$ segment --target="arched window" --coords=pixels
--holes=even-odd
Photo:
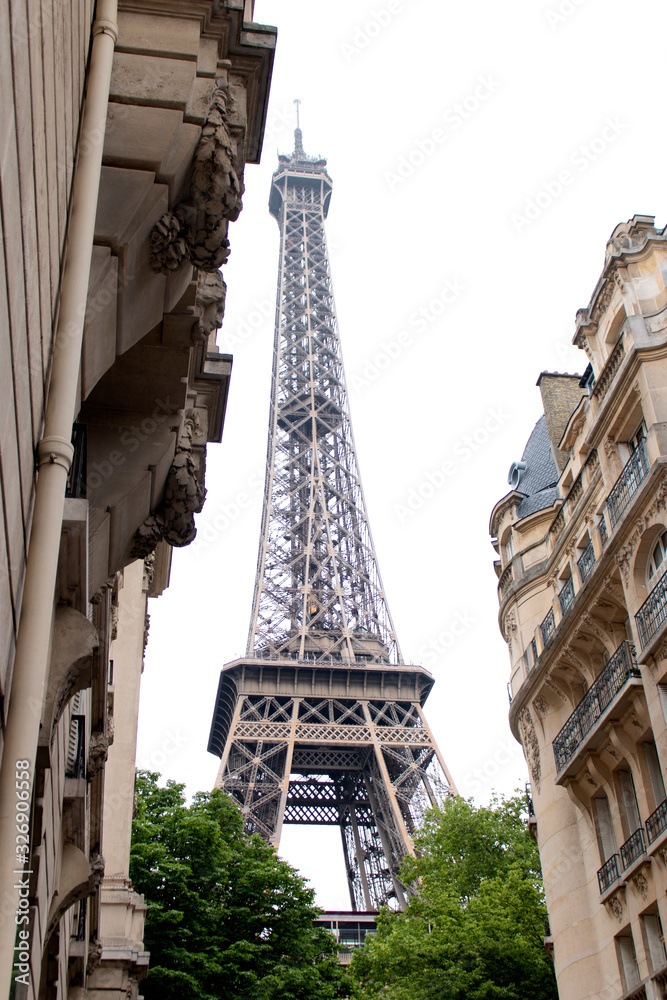
[[[667,568],[667,562],[665,561],[667,554],[667,530],[665,530],[656,541],[651,552],[647,565],[647,580],[650,584],[654,583],[657,579]]]

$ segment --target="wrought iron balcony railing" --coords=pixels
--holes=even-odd
[[[557,772],[562,772],[575,755],[582,740],[591,731],[602,714],[608,707],[630,678],[640,676],[636,663],[634,647],[625,640],[618,648],[604,667],[583,698],[553,741],[553,748]]]
[[[640,857],[646,853],[646,846],[643,827],[639,827],[624,844],[620,847],[620,854],[622,865],[624,871]]]
[[[587,579],[593,568],[596,562],[592,539],[577,561],[577,563],[582,583]]]
[[[612,530],[637,492],[649,469],[648,459],[646,454],[644,442],[640,441],[637,447],[633,452],[609,494],[606,505]]]
[[[561,609],[563,615],[568,611],[574,600],[574,588],[572,576],[569,576],[559,594],[559,598]]]
[[[667,799],[665,799],[649,817],[645,823],[648,843],[650,846],[657,838],[657,837],[667,829]]]
[[[619,854],[613,854],[598,871],[598,881],[601,894],[605,892],[612,884],[620,878],[619,858]]]
[[[660,579],[651,592],[648,597],[635,616],[636,625],[642,648],[646,647],[650,641],[658,632],[667,619],[667,572]]]
[[[541,630],[543,644],[546,646],[552,637],[555,631],[555,617],[553,608],[551,608],[541,624],[540,628]]]

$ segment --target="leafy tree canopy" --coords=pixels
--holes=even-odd
[[[524,800],[519,795],[508,800],[495,800],[487,807],[476,807],[461,797],[448,800],[442,810],[432,810],[416,839],[417,857],[406,859],[403,873],[407,883],[418,884],[418,895],[413,896],[404,913],[381,912],[378,922],[378,933],[353,960],[352,970],[365,1000],[558,1000],[553,966],[543,947],[545,907],[543,901],[539,853],[524,824]]]
[[[133,828],[130,874],[137,891],[144,894],[148,906],[144,941],[152,956],[149,973],[141,988],[146,1000],[293,1000],[331,1000],[350,997],[349,976],[338,966],[334,941],[329,933],[312,925],[319,911],[314,905],[314,893],[304,880],[259,837],[244,834],[242,815],[233,801],[221,791],[197,794],[189,808],[185,803],[183,786],[172,782],[159,788],[159,774],[140,771],[137,781],[138,808]]]

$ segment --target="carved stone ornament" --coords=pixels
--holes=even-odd
[[[604,751],[615,761],[617,761],[620,759],[617,750],[613,747],[611,743],[609,743],[604,747]]]
[[[610,437],[606,437],[603,444],[604,448],[605,454],[609,462],[612,463],[616,457],[617,453],[617,448],[615,444]]]
[[[149,636],[150,622],[150,616],[146,613],[144,620],[143,642],[143,646],[142,659],[145,655]]]
[[[614,280],[614,269],[612,269],[609,274],[595,303],[591,314],[591,318],[594,323],[598,323],[601,317],[609,306],[616,288]]]
[[[99,772],[104,766],[108,757],[109,739],[103,732],[92,732],[90,737],[87,767],[87,773],[89,779]]]
[[[117,638],[118,630],[119,609],[117,604],[112,604],[110,611],[110,638],[112,641]]]
[[[530,711],[526,708],[523,708],[518,717],[518,727],[524,750],[524,754],[527,762],[531,777],[532,782],[538,787],[541,776],[541,765],[539,743]]]
[[[508,645],[510,652],[512,652],[512,645],[517,629],[515,610],[510,610],[505,617],[503,630],[505,639]]]
[[[155,562],[156,558],[154,550],[148,554],[144,559],[144,563],[142,583],[142,589],[147,592],[149,591],[153,581],[155,573]]]
[[[91,873],[88,881],[90,894],[94,893],[99,887],[104,876],[105,868],[105,858],[99,853],[95,853],[90,858]]]
[[[220,271],[200,271],[198,279],[196,298],[196,306],[200,311],[199,318],[192,328],[191,337],[193,343],[208,341],[211,334],[222,325],[224,314],[227,287]]]
[[[642,248],[646,244],[648,237],[648,232],[642,230],[638,230],[633,226],[627,233],[623,233],[609,239],[605,253],[608,260],[612,253],[621,253],[629,251],[635,251]]]
[[[206,491],[197,478],[195,464],[189,452],[184,450],[176,453],[166,481],[164,497],[160,507],[144,521],[135,534],[131,554],[131,558],[144,558],[155,549],[158,543],[163,539],[173,546],[180,547],[187,545],[194,539],[196,532],[193,514],[201,512],[206,495]]]
[[[94,938],[89,944],[86,968],[86,975],[91,976],[100,965],[102,960],[102,945],[98,938]]]
[[[667,867],[667,847],[664,847],[660,849],[659,853],[664,865]]]
[[[225,263],[229,256],[228,223],[237,219],[242,208],[243,180],[242,159],[237,155],[236,144],[232,139],[227,124],[232,99],[226,84],[218,84],[215,89],[194,157],[190,183],[189,197],[160,219],[151,232],[151,266],[155,271],[166,274],[180,268],[187,260],[200,270],[214,272]]]
[[[618,895],[614,895],[609,902],[610,908],[613,914],[616,918],[619,924],[623,922],[623,911],[624,913],[623,905]]]
[[[633,877],[633,881],[642,899],[646,900],[648,897],[649,887],[647,879],[642,873],[638,873]]]
[[[628,551],[628,547],[625,547],[618,552],[615,556],[615,561],[619,568],[624,582],[626,586],[629,584],[630,572],[629,562],[631,555],[631,551]]]
[[[539,696],[533,700],[533,704],[538,715],[543,718],[547,715],[549,711],[549,707],[548,703],[544,697]]]
[[[545,679],[545,683],[559,698],[562,702],[566,702],[567,700],[566,696],[560,688],[554,681],[551,677],[547,676]]]

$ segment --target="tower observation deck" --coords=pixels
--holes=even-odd
[[[208,749],[222,758],[216,785],[231,794],[243,808],[247,828],[278,846],[283,823],[337,825],[341,831],[352,909],[368,911],[385,904],[403,908],[407,891],[400,878],[401,860],[414,850],[412,836],[428,808],[456,790],[421,710],[434,681],[423,667],[404,664],[382,586],[359,475],[340,348],[324,226],[333,187],[323,159],[305,155],[300,128],[296,129],[293,155],[281,155],[272,180],[269,208],[281,231],[267,463],[261,533],[247,655],[222,670]]]

